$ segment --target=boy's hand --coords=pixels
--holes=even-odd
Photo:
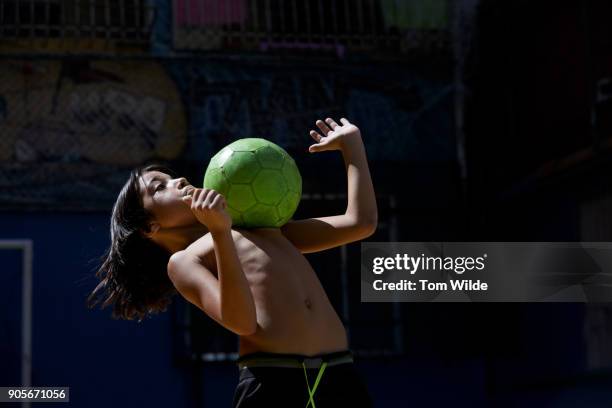
[[[312,153],[330,150],[341,150],[344,144],[347,140],[356,138],[361,139],[360,131],[356,126],[352,124],[345,118],[340,119],[341,125],[340,125],[330,118],[326,118],[325,122],[317,119],[316,124],[322,134],[321,134],[314,130],[310,130],[310,135],[317,143],[310,146],[308,151]]]
[[[211,233],[226,231],[230,229],[232,224],[231,218],[225,209],[227,205],[224,196],[212,189],[206,189],[196,188],[191,191],[191,194],[183,197],[182,200],[188,204],[199,222],[205,225]]]

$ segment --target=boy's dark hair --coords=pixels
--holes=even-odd
[[[174,176],[173,171],[161,165],[149,165],[134,169],[131,173],[129,179],[120,192],[113,208],[111,219],[111,245],[103,258],[102,264],[95,275],[101,280],[86,300],[88,307],[92,308],[102,302],[101,309],[113,304],[112,317],[116,319],[136,320],[140,321],[148,315],[165,311],[176,291],[167,274],[167,264],[171,254],[144,235],[149,231],[152,215],[144,208],[139,180],[144,173],[151,171],[158,171]]]

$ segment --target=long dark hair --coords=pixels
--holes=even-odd
[[[148,315],[165,311],[176,291],[167,274],[167,264],[171,254],[144,235],[150,231],[151,214],[144,208],[139,180],[144,173],[151,171],[158,171],[174,176],[173,171],[161,165],[149,165],[134,169],[119,194],[112,211],[110,228],[111,244],[103,258],[102,263],[95,275],[101,280],[87,299],[87,307],[92,308],[101,303],[101,309],[113,304],[112,317],[116,319],[135,320],[141,321]]]

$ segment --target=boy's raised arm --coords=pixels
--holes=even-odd
[[[284,235],[303,253],[316,252],[335,247],[366,238],[376,230],[377,222],[377,208],[374,190],[369,170],[364,146],[359,129],[343,117],[340,125],[328,117],[325,122],[319,120],[316,123],[322,134],[311,129],[310,134],[317,143],[310,146],[309,151],[313,153],[329,150],[340,150],[343,156],[347,173],[347,206],[344,214],[339,215],[290,221],[281,228]]]
[[[257,330],[256,310],[253,297],[239,260],[231,233],[231,219],[225,210],[226,205],[223,196],[213,190],[196,189],[192,196],[184,197],[190,202],[192,210],[200,222],[206,225],[212,237],[217,265],[217,278],[205,267],[202,261],[204,252],[201,239],[193,243],[190,247],[173,255],[168,265],[168,274],[178,292],[220,324],[238,335],[251,335]]]

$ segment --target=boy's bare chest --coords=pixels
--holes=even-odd
[[[236,249],[237,255],[241,263],[243,269],[248,278],[253,274],[268,274],[273,273],[278,270],[291,270],[296,271],[305,267],[309,269],[311,267],[303,256],[280,232],[276,233],[261,233],[241,230],[239,231],[233,230],[232,235]],[[216,274],[217,272],[217,261],[214,249],[214,244],[210,235],[208,235],[208,250],[206,254],[205,262],[207,267]]]
[[[233,231],[232,235],[236,247],[236,251],[246,278],[256,299],[261,304],[268,304],[273,301],[268,297],[273,294],[275,300],[285,299],[284,306],[287,307],[289,303],[297,302],[307,309],[311,309],[316,300],[320,295],[321,289],[314,272],[306,259],[282,234],[258,234],[246,231]],[[207,253],[207,266],[216,276],[217,272],[217,261],[212,240],[210,237],[210,249]]]

